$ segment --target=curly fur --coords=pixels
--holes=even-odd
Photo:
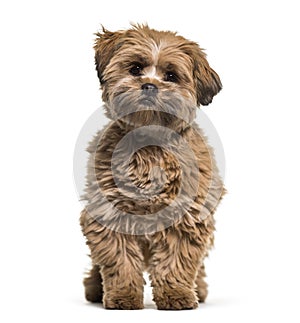
[[[87,204],[81,214],[81,226],[91,252],[93,267],[84,282],[87,301],[102,302],[107,309],[143,309],[143,271],[149,271],[155,302],[158,309],[191,309],[197,307],[197,302],[203,302],[207,295],[207,285],[204,280],[205,274],[203,261],[213,243],[214,221],[213,214],[224,193],[224,189],[215,164],[213,153],[200,129],[194,122],[196,107],[200,104],[208,104],[222,87],[217,73],[211,69],[198,45],[170,32],[158,32],[146,26],[136,26],[126,31],[110,32],[104,29],[102,33],[98,33],[95,46],[95,56],[96,66],[102,89],[106,113],[112,121],[94,137],[88,148],[89,157],[86,193]],[[158,89],[157,95],[146,101],[140,89],[143,83],[154,83]],[[128,73],[131,64],[138,61],[143,65],[144,76],[133,76]],[[167,82],[163,77],[166,70],[171,68],[178,74],[178,82]],[[168,146],[159,145],[156,137],[164,138]],[[147,76],[148,71],[155,66],[156,77]],[[128,138],[123,145],[122,138]]]

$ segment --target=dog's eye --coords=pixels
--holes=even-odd
[[[129,71],[131,75],[136,76],[140,76],[143,68],[142,65],[135,63],[130,69]]]
[[[168,71],[170,72],[166,72],[165,77],[165,81],[170,82],[174,82],[174,83],[178,82],[178,78],[176,74],[174,72]]]

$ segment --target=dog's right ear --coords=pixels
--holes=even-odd
[[[123,33],[122,31],[115,32],[111,32],[106,29],[102,25],[102,33],[100,32],[96,33],[97,38],[96,38],[94,47],[95,53],[95,62],[97,73],[102,86],[105,82],[104,71],[106,67],[109,63],[115,52],[121,45],[121,37]]]

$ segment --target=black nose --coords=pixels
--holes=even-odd
[[[148,93],[156,93],[158,89],[157,86],[151,83],[146,83],[142,85],[141,88],[143,90],[147,92]]]

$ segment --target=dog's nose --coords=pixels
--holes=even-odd
[[[146,83],[142,85],[141,88],[144,91],[148,93],[152,93],[153,94],[157,92],[158,90],[157,86],[154,84],[150,83]]]

